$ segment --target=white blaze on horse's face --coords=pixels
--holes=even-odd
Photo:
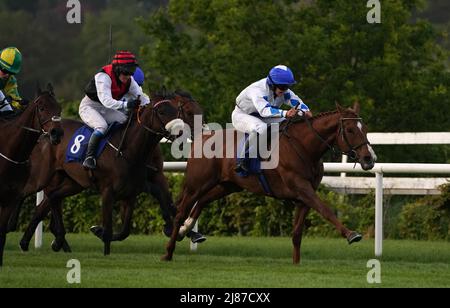
[[[368,144],[367,146],[370,154],[371,154],[373,161],[376,162],[377,160],[377,156],[374,151],[372,147],[370,147],[372,146]]]
[[[367,144],[368,150],[372,157],[372,160],[375,162],[377,159],[377,157],[373,149],[370,144]],[[361,133],[365,134],[364,133],[362,129],[363,126],[361,122],[359,121],[357,123],[357,127],[360,129]]]
[[[185,124],[183,120],[179,119],[174,119],[165,125],[165,129],[170,132],[171,135],[176,135],[180,134],[183,130]]]
[[[359,128],[362,133],[363,133],[362,126],[362,124],[359,120],[357,123],[357,127]]]

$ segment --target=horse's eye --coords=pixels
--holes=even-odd
[[[354,134],[354,132],[353,128],[348,128],[346,129],[347,133],[352,134]]]
[[[42,112],[46,109],[44,107],[40,106],[39,108],[39,112]]]
[[[161,109],[159,109],[158,112],[159,115],[163,115],[166,113]]]

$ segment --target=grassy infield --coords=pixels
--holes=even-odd
[[[305,238],[303,243],[302,262],[300,266],[292,266],[291,261],[291,239],[285,238],[217,237],[211,237],[194,253],[190,252],[188,242],[184,241],[178,245],[174,259],[171,263],[162,262],[159,258],[163,254],[166,241],[162,236],[132,236],[124,242],[112,244],[112,256],[106,257],[102,256],[102,243],[91,235],[77,235],[71,234],[67,236],[74,252],[70,254],[52,252],[49,246],[51,235],[45,234],[45,247],[39,250],[32,249],[27,253],[21,253],[18,247],[19,233],[8,234],[5,252],[4,266],[0,271],[0,287],[212,287],[226,288],[239,287],[269,287],[274,288],[297,287],[450,287],[450,242],[426,242],[385,240],[381,265],[381,284],[373,285],[367,283],[366,276],[370,269],[366,267],[367,261],[373,258],[373,240],[365,240],[350,246],[342,239]],[[73,257],[81,262],[81,285],[71,285],[66,282],[66,262]]]

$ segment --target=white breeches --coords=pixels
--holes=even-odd
[[[268,128],[268,124],[275,123],[279,123],[286,119],[284,118],[260,118],[247,114],[242,111],[236,106],[232,114],[232,124],[236,130],[250,134],[256,131],[260,135],[265,135]]]
[[[109,108],[105,107],[101,103],[93,101],[89,97],[85,96],[81,102],[79,108],[79,114],[83,122],[95,130],[99,131],[103,134],[107,132],[108,125],[114,122],[123,123],[127,121],[127,116],[123,112]]]

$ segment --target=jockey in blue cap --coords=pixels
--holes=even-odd
[[[134,72],[133,77],[137,84],[141,87],[143,86],[145,79],[144,73],[140,67],[137,67],[135,73]]]
[[[144,84],[145,80],[145,76],[143,70],[138,66],[137,66],[135,71],[132,77],[133,77],[134,80],[140,88],[142,92],[142,96],[144,97],[143,101],[150,103],[150,99],[146,93],[145,94],[142,88]],[[124,97],[125,100],[128,100],[133,98],[129,95],[127,93]],[[146,104],[141,104],[144,105]]]
[[[259,135],[265,137],[268,129],[268,124],[282,122],[285,118],[292,117],[296,115],[304,115],[309,117],[313,116],[307,105],[290,89],[296,82],[292,72],[286,65],[277,65],[271,69],[267,77],[260,80],[250,85],[241,92],[236,99],[236,106],[232,114],[232,123],[236,130],[249,134],[244,147],[238,157],[236,172],[249,172],[248,168],[246,164],[245,156],[251,144],[254,144]],[[288,111],[280,109],[281,104],[286,104],[293,108]]]

